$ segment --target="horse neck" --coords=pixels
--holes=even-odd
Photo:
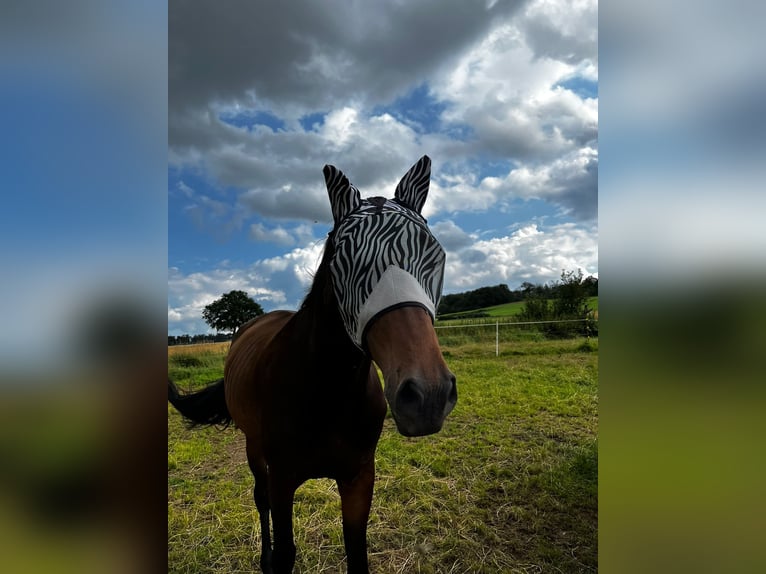
[[[314,367],[338,373],[353,372],[353,377],[367,376],[371,361],[349,338],[338,310],[330,279],[329,262],[332,247],[328,240],[323,259],[315,275],[314,282],[300,309],[296,313],[294,322],[295,328],[295,336],[305,354],[303,359]]]

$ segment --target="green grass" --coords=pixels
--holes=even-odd
[[[525,304],[523,300],[509,303],[467,311],[453,313],[440,315],[437,324],[453,324],[457,322],[462,323],[469,321],[475,323],[489,322],[498,319],[506,318],[511,319],[522,313]],[[598,311],[598,295],[587,299],[588,308],[593,311]],[[459,318],[467,313],[486,313],[487,317],[462,320]]]
[[[533,334],[509,336],[494,357],[494,331],[490,348],[483,341],[442,345],[447,362],[458,378],[459,401],[440,434],[414,439],[400,436],[388,415],[377,451],[376,485],[368,532],[371,571],[386,573],[595,572],[597,568],[597,473],[598,339],[545,341]],[[246,464],[243,436],[235,429],[186,430],[177,412],[168,407],[168,484],[169,572],[233,572],[257,570],[261,536],[252,496],[252,478]],[[345,572],[339,497],[333,481],[323,479],[306,482],[296,493],[294,528],[297,550],[296,573]],[[206,360],[196,370],[171,357],[169,367],[183,389],[203,383],[201,373],[213,380],[222,374]]]
[[[598,311],[598,296],[593,296],[595,297],[590,297],[587,302],[588,306],[591,310]]]
[[[492,317],[512,317],[522,312],[524,304],[524,301],[518,301],[490,307],[476,309],[469,311],[462,311],[453,313],[443,314],[439,316],[439,321],[449,321],[455,318],[459,318],[467,313],[485,313]]]
[[[222,376],[226,354],[230,345],[229,342],[218,343],[168,347],[168,376],[178,384],[181,389],[190,389],[203,386],[207,383]]]

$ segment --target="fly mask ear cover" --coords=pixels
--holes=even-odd
[[[441,246],[431,233],[419,212],[425,202],[430,180],[430,159],[425,155],[404,176],[397,187],[395,201],[379,197],[361,200],[358,191],[336,167],[325,166],[324,173],[330,197],[335,225],[333,236],[334,255],[329,262],[334,291],[342,319],[348,335],[358,347],[363,348],[366,331],[377,317],[393,308],[411,305],[423,307],[434,318],[441,294],[445,260],[445,255]]]

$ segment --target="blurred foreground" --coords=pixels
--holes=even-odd
[[[4,572],[94,572],[161,572],[165,570],[164,463],[166,355],[164,345],[165,322],[150,323],[146,311],[123,301],[110,305],[108,313],[85,319],[80,326],[73,326],[74,341],[81,337],[69,360],[59,365],[60,370],[43,372],[31,365],[26,376],[15,367],[13,374],[3,373],[0,388],[0,536],[4,542]],[[131,321],[126,325],[124,311],[130,310]]]
[[[600,320],[599,569],[604,572],[763,572],[766,566],[761,533],[764,528],[766,461],[763,456],[763,439],[766,435],[764,369],[766,353],[766,297],[761,289],[680,283],[657,291],[602,292],[600,299]]]
[[[0,210],[0,428],[0,571],[42,573],[165,572],[164,434],[167,246],[166,240],[167,8],[160,4],[74,2],[3,3],[0,13],[0,108],[3,206]]]

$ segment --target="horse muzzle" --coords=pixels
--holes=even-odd
[[[457,391],[455,375],[449,372],[438,381],[428,382],[419,378],[408,378],[399,385],[392,400],[389,402],[393,416],[400,434],[410,437],[430,435],[440,431],[445,419],[455,406],[457,401]]]
[[[445,364],[433,326],[431,315],[421,306],[402,306],[380,315],[373,323],[367,335],[367,341],[371,356],[382,371],[384,382],[384,393],[400,433],[405,436],[422,436],[440,432],[445,419],[455,406],[457,401],[456,377]]]

